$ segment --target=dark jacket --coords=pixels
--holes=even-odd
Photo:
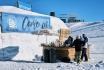
[[[82,37],[84,38],[84,42],[87,43],[88,42],[88,38],[86,37]]]
[[[80,39],[76,39],[75,41],[74,39],[73,46],[75,46],[75,51],[82,51],[82,46],[86,45],[85,44],[85,42]]]
[[[72,45],[73,41],[73,39],[70,35],[68,38],[64,43],[64,45],[68,44]]]
[[[86,44],[88,42],[88,38],[84,33],[81,38],[81,40],[85,42]]]

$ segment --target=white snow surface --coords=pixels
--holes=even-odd
[[[1,35],[0,33],[1,41],[0,48],[5,48],[9,46],[15,46],[13,47],[18,46],[19,47],[19,51],[15,57],[11,59],[14,60],[18,60],[33,61],[34,60],[36,55],[40,56],[39,57],[43,55],[42,52],[43,54],[42,50],[43,52],[43,47],[41,47],[41,43],[46,43],[46,36],[44,35],[35,35],[24,33],[2,33]],[[57,39],[59,38],[56,36],[47,36],[47,39],[48,43],[53,42]],[[4,52],[5,54],[7,53],[5,52]]]
[[[104,70],[104,61],[100,61],[96,63],[94,63],[84,62],[80,64],[72,63],[61,63],[63,62],[57,63],[38,63],[24,62],[18,62],[4,61],[6,62],[0,61],[0,67],[1,65],[0,70]]]

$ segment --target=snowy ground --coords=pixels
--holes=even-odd
[[[33,63],[19,62],[15,62],[5,61],[1,61],[0,64],[0,70],[104,70],[104,61],[100,61],[96,63],[87,62],[83,62],[80,64],[79,65],[75,63]]]

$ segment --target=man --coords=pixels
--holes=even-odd
[[[80,38],[78,35],[74,41],[72,46],[75,46],[75,61],[78,63],[82,62],[81,61],[82,49],[82,45],[83,47],[84,43]]]
[[[84,57],[86,62],[87,61],[88,61],[87,51],[88,43],[88,39],[86,35],[84,34],[82,34],[82,36],[81,40],[84,41],[85,44],[82,49],[82,55],[81,57],[82,61]]]
[[[64,43],[65,47],[66,45],[71,46],[72,46],[73,40],[73,39],[70,35],[68,38]]]

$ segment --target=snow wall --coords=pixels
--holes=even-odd
[[[46,35],[38,35],[32,34],[30,33],[34,31],[34,28],[36,28],[36,31],[41,29],[41,28],[45,29],[43,28],[51,29],[52,34],[53,33],[57,33],[60,28],[64,28],[67,29],[66,25],[62,22],[59,18],[50,16],[37,13],[29,11],[28,11],[21,9],[11,6],[0,6],[0,25],[1,23],[0,30],[0,60],[16,60],[33,61],[33,60],[36,61],[41,59],[37,57],[41,57],[43,55],[42,52],[43,54],[43,49],[40,45],[42,44],[40,43],[46,43]],[[52,36],[47,36],[47,39],[48,43],[53,42],[57,39],[58,39],[58,36],[54,36],[56,35]],[[24,22],[25,27],[22,26],[22,22]],[[39,25],[36,23],[40,23]],[[25,21],[23,20],[24,18],[25,20]],[[34,21],[36,20],[37,22]],[[35,24],[37,25],[34,25]]]
[[[41,47],[41,43],[46,43],[46,36],[44,35],[35,35],[24,33],[0,33],[0,49],[1,51],[0,52],[0,60],[21,60],[28,61],[32,61],[36,60],[37,62],[37,57],[39,57],[38,60],[40,60],[40,58],[43,54],[43,47]],[[57,39],[59,38],[56,36],[47,36],[47,39],[48,43],[53,42]],[[11,47],[13,48],[14,46],[14,49],[9,48]],[[3,49],[4,47],[4,50],[1,50],[2,48]],[[16,49],[17,48],[19,49]]]

